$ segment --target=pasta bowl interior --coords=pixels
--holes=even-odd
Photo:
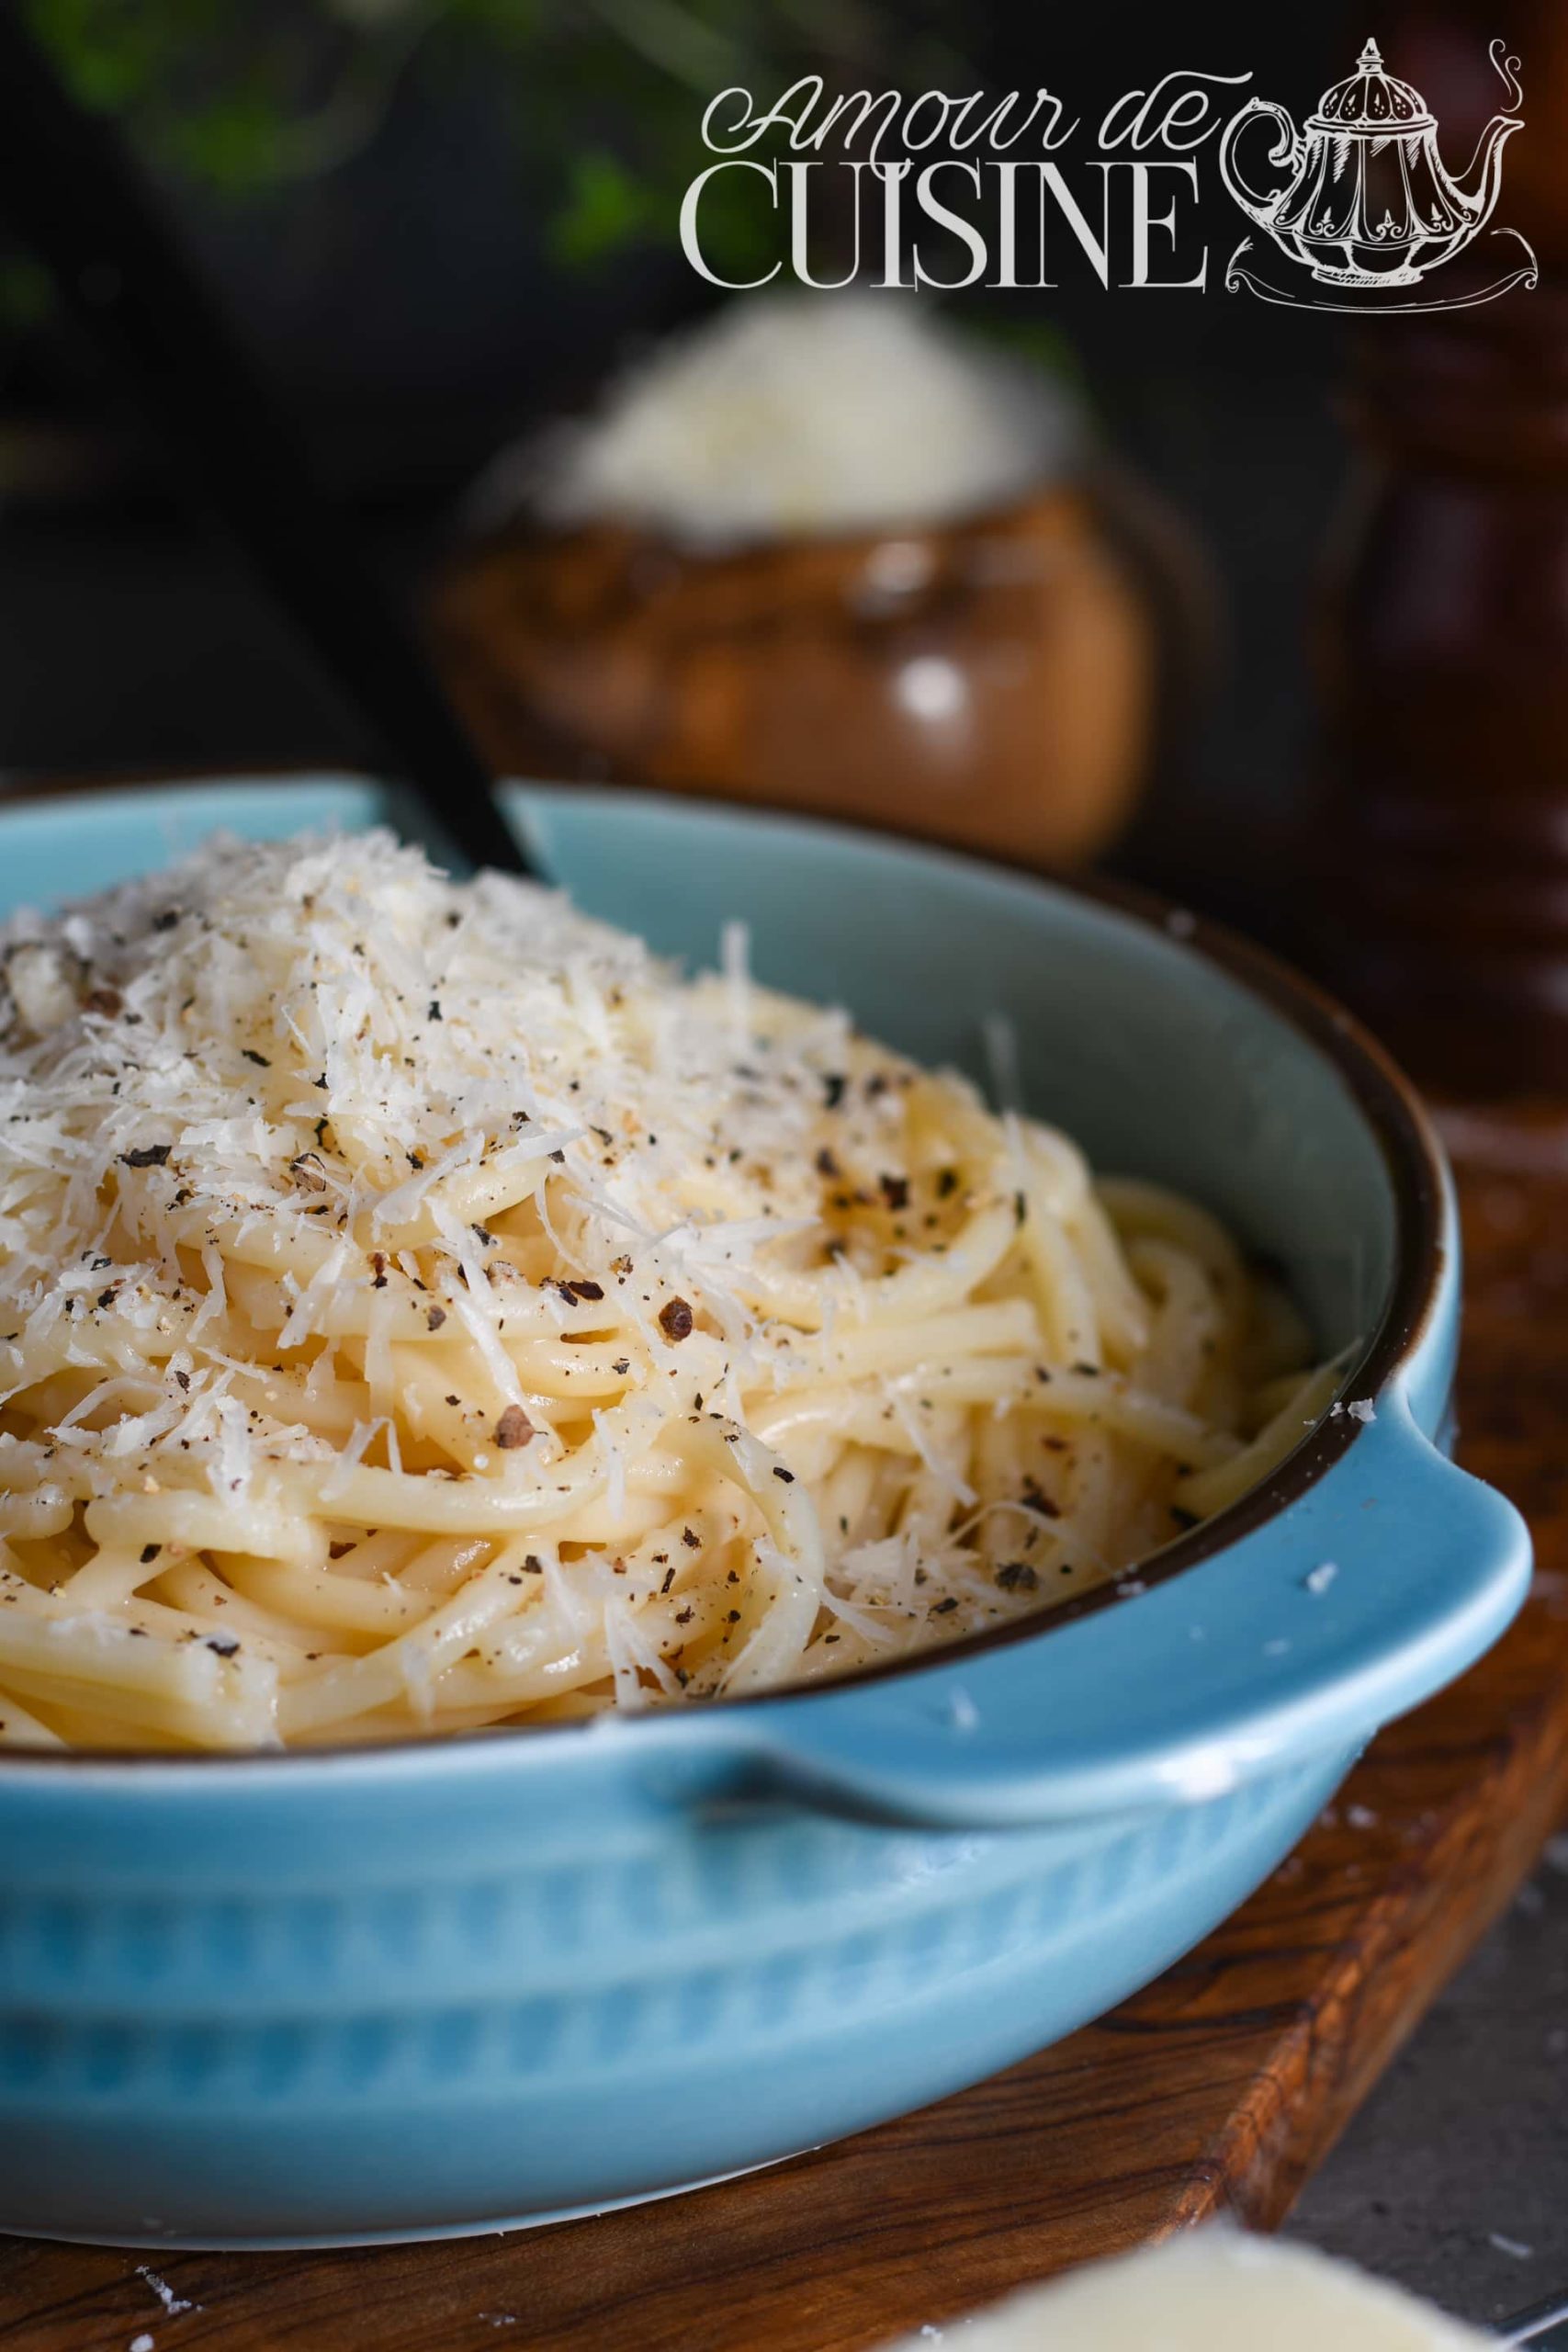
[[[1180,1191],[1095,1171],[1069,1135],[1026,1114],[1013,1017],[995,1007],[977,1023],[999,1105],[954,1067],[931,1067],[750,972],[746,926],[724,926],[721,973],[694,975],[535,882],[453,878],[384,827],[256,843],[231,838],[52,913],[27,910],[1,933],[5,1193],[0,1261],[0,1738],[8,1747],[237,1751],[551,1724],[739,1698],[885,1667],[1111,1588],[1178,1535],[1233,1504],[1292,1452],[1340,1385],[1283,1282],[1252,1263],[1226,1223]]]
[[[587,921],[497,883],[455,891],[391,844],[222,854],[9,940],[8,1236],[0,1754],[0,2226],[130,2239],[257,2244],[492,2227],[660,2191],[813,2144],[970,2080],[1103,2008],[1202,1933],[1289,1846],[1371,1730],[1467,1664],[1517,1605],[1528,1561],[1517,1517],[1439,1452],[1458,1315],[1453,1208],[1440,1156],[1403,1083],[1340,1016],[1258,956],[1163,919],[951,857],[811,825],[611,794],[522,788],[513,811]],[[258,842],[407,818],[378,787],[329,780],[130,791],[0,812],[8,901],[47,909],[163,869],[218,830]],[[622,935],[718,977],[678,983]]]

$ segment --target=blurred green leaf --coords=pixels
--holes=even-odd
[[[47,273],[27,254],[0,253],[0,325],[17,333],[27,331],[52,313],[54,296]]]
[[[235,89],[200,111],[169,126],[165,147],[170,159],[193,177],[221,190],[239,191],[268,184],[279,168],[287,130],[276,107],[262,91]]]
[[[581,266],[598,263],[637,239],[650,225],[659,209],[652,191],[613,154],[603,149],[593,149],[571,158],[568,197],[547,226],[547,243],[554,257],[567,266]]]
[[[468,89],[488,81],[512,125],[522,174],[543,218],[546,249],[562,269],[590,273],[637,249],[673,249],[682,195],[705,159],[698,130],[703,105],[728,80],[773,95],[807,72],[850,87],[903,79],[910,87],[975,79],[957,47],[970,17],[964,0],[17,0],[82,101],[115,115],[152,164],[188,185],[239,202],[291,179],[322,176],[369,143],[409,69]],[[761,276],[777,257],[777,222],[758,204],[756,188],[731,175],[710,184],[703,206],[704,252],[721,276],[739,281]]]

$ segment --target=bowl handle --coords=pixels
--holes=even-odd
[[[772,1796],[864,1819],[955,1828],[1032,1825],[1208,1798],[1316,1755],[1354,1751],[1383,1723],[1416,1705],[1469,1666],[1504,1630],[1527,1592],[1531,1555],[1525,1524],[1506,1498],[1455,1466],[1416,1424],[1402,1387],[1386,1389],[1339,1458],[1299,1497],[1213,1557],[1116,1603],[1029,1639],[838,1691],[829,1688],[707,1718],[713,1734],[743,1742],[749,1783]]]

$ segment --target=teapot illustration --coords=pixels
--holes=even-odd
[[[1352,74],[1325,91],[1302,133],[1277,102],[1253,98],[1228,123],[1217,152],[1221,175],[1238,205],[1293,259],[1307,266],[1319,282],[1353,287],[1412,285],[1476,237],[1492,213],[1499,189],[1502,147],[1522,122],[1517,115],[1497,115],[1485,126],[1467,173],[1468,188],[1450,178],[1436,151],[1437,122],[1417,90],[1386,72],[1375,40],[1368,40]],[[1240,134],[1258,117],[1272,118],[1280,130],[1269,161],[1290,171],[1288,183],[1270,198],[1258,197],[1240,174],[1234,154]]]

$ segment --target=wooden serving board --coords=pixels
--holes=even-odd
[[[1155,1984],[1098,2024],[978,2088],[851,2142],[698,2194],[548,2231],[342,2255],[167,2256],[153,2264],[164,2291],[191,2308],[168,2312],[140,2254],[0,2240],[0,2330],[7,2352],[119,2352],[145,2331],[160,2352],[276,2352],[288,2346],[321,2352],[854,2352],[1063,2267],[1230,2208],[1255,2224],[1274,2224],[1425,2007],[1522,1879],[1568,1802],[1568,1402],[1559,1357],[1568,1323],[1568,1113],[1544,1108],[1502,1119],[1455,1114],[1449,1122],[1464,1194],[1472,1279],[1462,1394],[1463,1458],[1517,1498],[1532,1520],[1540,1558],[1535,1594],[1511,1634],[1463,1682],[1382,1736],[1305,1841],[1239,1914]]]

